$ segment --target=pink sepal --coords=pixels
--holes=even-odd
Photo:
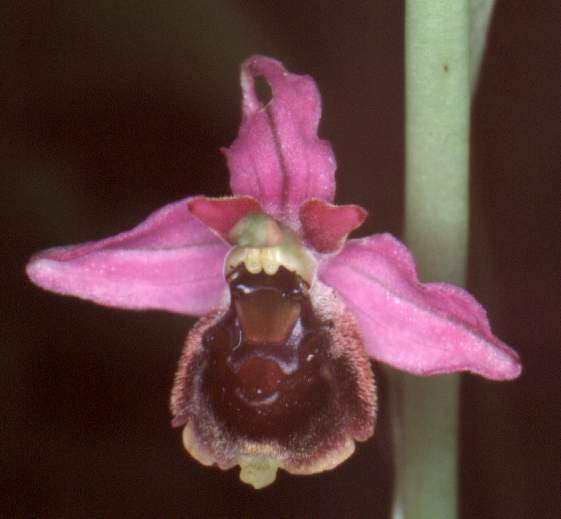
[[[337,206],[318,199],[313,199],[305,202],[300,206],[299,215],[304,239],[314,248],[318,251],[324,253],[335,251],[342,246],[348,234],[359,227],[364,221],[369,213],[358,205]]]
[[[497,380],[517,378],[521,371],[518,355],[493,335],[485,311],[477,301],[463,289],[443,283],[431,283],[423,284],[418,281],[413,258],[405,246],[387,233],[348,242],[339,254],[329,259],[320,266],[319,277],[323,282],[334,287],[358,320],[367,350],[372,358],[417,375],[429,375],[467,370]]]
[[[243,62],[241,75],[242,95],[242,119],[238,137],[230,147],[224,150],[231,174],[230,185],[234,195],[248,195],[257,199],[269,214],[279,217],[289,217],[296,214],[301,203],[312,197],[332,202],[335,191],[335,160],[330,144],[316,137],[321,111],[321,100],[316,84],[310,77],[288,73],[280,62],[261,56],[254,56]],[[272,99],[266,106],[262,105],[255,92],[255,80],[256,76],[263,76],[272,89]]]
[[[199,221],[190,215],[187,206],[188,198],[162,207],[132,230],[106,239],[72,246],[52,248],[39,253],[32,258],[26,268],[29,278],[42,288],[65,295],[72,295],[108,306],[132,309],[157,309],[192,315],[201,315],[217,304],[226,287],[223,274],[223,262],[228,246]]]
[[[209,198],[202,196],[191,198],[188,204],[189,212],[194,216],[224,239],[225,241],[229,241],[229,234],[231,230],[241,218],[251,213],[262,212],[261,206],[258,201],[251,197],[247,196],[216,198]]]

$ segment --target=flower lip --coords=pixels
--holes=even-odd
[[[264,273],[251,274],[242,265],[230,283],[231,303],[220,308],[213,315],[200,320],[190,334],[177,373],[172,402],[175,425],[185,425],[185,447],[197,458],[224,468],[240,465],[242,480],[252,484],[253,476],[248,475],[257,459],[266,462],[269,483],[273,481],[277,467],[293,473],[306,474],[329,469],[346,459],[354,451],[354,442],[366,440],[374,431],[376,399],[373,377],[354,319],[341,304],[331,290],[317,282],[309,293],[298,291],[298,276],[283,268],[272,277]],[[300,308],[298,322],[290,328],[290,337],[281,342],[264,340],[248,341],[242,323],[245,311],[235,304],[238,298],[245,299],[250,307],[271,309],[259,315],[263,323],[251,319],[250,328],[263,328],[257,333],[275,334],[276,328],[285,326],[275,309],[285,297],[294,298],[293,307]],[[269,302],[251,300],[253,293],[266,294],[277,290],[280,299],[267,295]],[[245,288],[238,292],[238,279]]]

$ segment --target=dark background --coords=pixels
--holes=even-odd
[[[354,518],[388,517],[391,497],[391,456],[387,406],[381,405],[378,433],[350,461],[334,471],[311,477],[290,477],[281,472],[275,485],[257,493],[238,482],[237,470],[224,473],[199,466],[183,452],[179,431],[169,428],[168,397],[176,362],[192,319],[157,312],[137,313],[113,310],[43,292],[28,282],[22,270],[30,254],[45,247],[100,238],[131,227],[161,205],[193,193],[226,194],[228,174],[219,149],[234,139],[239,121],[239,63],[256,51],[279,58],[291,71],[312,74],[322,91],[324,112],[320,135],[332,141],[338,160],[338,201],[359,203],[371,212],[362,233],[389,231],[400,235],[403,207],[403,12],[400,2],[303,2],[298,7],[282,2],[113,2],[25,1],[3,7],[0,139],[3,223],[1,411],[0,476],[2,517],[33,518],[128,517],[203,517]],[[559,67],[555,41],[559,25],[551,21],[545,2],[498,2],[473,115],[472,218],[469,289],[487,307],[495,333],[521,353],[525,369],[519,381],[498,383],[465,374],[462,393],[460,501],[462,518],[557,518],[559,514],[559,290],[558,181],[559,177],[558,86],[552,79]],[[382,400],[386,395],[386,382],[378,369]]]

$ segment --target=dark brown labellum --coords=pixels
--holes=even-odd
[[[311,473],[332,468],[352,453],[355,440],[366,440],[373,432],[375,412],[375,390],[371,370],[352,316],[346,312],[331,290],[323,286],[311,290],[298,275],[282,267],[273,275],[249,273],[243,264],[229,276],[230,301],[228,306],[200,320],[190,334],[178,371],[172,397],[173,424],[186,426],[184,441],[191,454],[205,464],[216,463],[222,468],[259,462],[266,461],[294,473]]]

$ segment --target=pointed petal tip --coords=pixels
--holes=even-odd
[[[422,367],[413,366],[399,368],[414,374],[421,376],[429,376],[460,372],[466,372],[486,378],[495,381],[505,381],[517,379],[521,374],[523,369],[518,354],[505,345],[503,346],[510,351],[501,351],[492,362],[471,362],[455,364],[451,363],[425,369]]]
[[[486,377],[495,380],[513,380],[519,377],[522,373],[523,367],[520,361],[520,359],[517,354],[515,358],[511,358],[508,364],[502,371],[498,372],[492,376]]]
[[[37,286],[42,287],[42,281],[44,276],[44,272],[49,269],[49,261],[42,258],[39,254],[33,255],[25,266],[25,272],[30,281]]]
[[[505,344],[497,340],[498,344],[494,346],[501,350],[498,356],[500,358],[493,367],[493,369],[488,369],[484,372],[473,371],[474,373],[479,374],[489,379],[500,381],[505,380],[513,380],[519,377],[522,373],[523,367],[518,353]]]
[[[245,117],[264,108],[263,104],[258,96],[254,86],[254,78],[261,76],[266,77],[269,83],[277,78],[282,78],[287,72],[282,63],[276,59],[261,55],[253,55],[242,62],[241,69],[240,79],[242,90],[242,112]]]
[[[66,261],[70,261],[70,258],[74,256],[73,249],[77,246],[70,246],[68,247],[62,247],[50,248],[33,255],[25,266],[25,272],[29,280],[35,285],[45,290],[61,294],[67,293],[61,285],[64,284],[64,278],[61,279],[61,273],[57,267]],[[64,256],[69,256],[68,260]]]

